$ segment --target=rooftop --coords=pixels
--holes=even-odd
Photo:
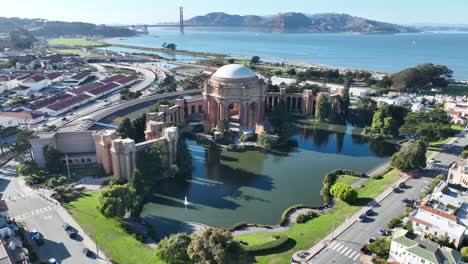
[[[47,108],[52,109],[50,110],[58,111],[75,105],[81,102],[90,98],[91,97],[85,94],[82,94],[80,95],[73,96],[64,100],[48,105]]]
[[[53,103],[72,97],[73,96],[65,93],[61,93],[50,97],[48,97],[44,99],[38,100],[28,104],[26,107],[32,110],[36,110],[46,106]]]
[[[24,112],[1,112],[0,115],[0,117],[12,117],[18,119],[24,119],[22,120],[29,119],[35,119],[41,117],[42,115],[32,113]]]
[[[454,236],[458,236],[462,235],[465,231],[466,227],[457,223],[456,217],[452,215],[455,220],[448,219],[442,216],[426,210],[417,209],[410,215],[410,219],[414,221],[423,222],[426,224],[428,223],[435,227],[436,227]]]
[[[218,69],[213,75],[213,77],[215,77],[227,79],[245,79],[249,78],[258,77],[257,76],[251,69],[246,66],[238,64],[229,64],[231,65],[226,65]]]

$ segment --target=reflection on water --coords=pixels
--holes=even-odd
[[[386,161],[395,150],[395,145],[381,141],[372,141],[360,136],[360,129],[349,126],[320,123],[316,125],[301,125],[299,133],[291,138],[298,143],[287,155],[267,154],[257,151],[248,151],[241,153],[222,151],[215,148],[206,148],[189,139],[188,144],[194,158],[194,168],[192,180],[171,179],[163,181],[155,192],[152,202],[145,206],[143,215],[158,223],[163,222],[180,223],[172,226],[178,229],[184,221],[204,223],[211,226],[226,227],[244,221],[265,224],[277,224],[284,209],[291,205],[300,203],[319,205],[323,202],[319,193],[324,175],[330,171],[338,168],[349,169],[365,172]],[[186,195],[190,204],[187,208],[183,202]]]

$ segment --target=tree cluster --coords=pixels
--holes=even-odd
[[[379,237],[373,242],[368,244],[368,249],[375,254],[380,257],[386,259],[388,258],[390,249],[391,241],[384,237]]]
[[[372,122],[373,116],[377,108],[377,103],[369,97],[359,97],[357,100],[354,108],[350,108],[349,111],[348,117],[348,121],[354,125],[359,126],[368,126],[372,124]]]
[[[287,139],[295,133],[296,129],[294,125],[294,118],[288,109],[286,104],[284,102],[280,102],[271,113],[268,114],[269,121],[272,127],[273,127],[273,131],[279,135],[281,139]]]
[[[133,92],[127,87],[126,87],[122,89],[120,93],[121,100],[130,100],[138,98],[142,95],[141,91]]]
[[[12,48],[21,49],[28,49],[32,47],[33,45],[37,40],[29,31],[21,28],[18,28],[18,29],[10,31],[9,35],[9,39],[10,45]]]
[[[399,137],[399,128],[403,125],[405,117],[410,110],[402,106],[384,104],[374,113],[371,126],[366,128],[364,132],[367,134],[376,134],[385,137],[390,137],[395,138]]]
[[[412,112],[408,113],[404,119],[404,124],[400,127],[399,131],[401,135],[411,136],[416,139],[421,139],[425,141],[432,141],[448,137],[451,132],[450,117],[441,109],[435,109],[428,112]]]
[[[102,190],[98,198],[98,203],[97,208],[100,213],[107,217],[124,217],[127,212],[134,210],[136,204],[140,202],[135,189],[128,183],[123,185],[113,185]]]
[[[62,154],[58,151],[52,146],[46,144],[43,148],[43,153],[46,164],[46,169],[51,173],[59,173],[64,170],[64,166],[61,159]]]
[[[406,171],[422,168],[426,167],[426,157],[427,145],[424,141],[420,140],[411,140],[411,141],[404,143],[399,151],[394,154],[391,158],[391,166],[395,167],[401,170]]]
[[[435,65],[431,63],[426,63],[410,68],[404,70],[394,74],[391,76],[392,86],[392,90],[401,91],[405,92],[408,91],[422,91],[426,90],[431,87],[446,87],[448,83],[445,77],[451,78],[453,72],[445,66],[441,65]]]
[[[171,235],[171,236],[160,241],[156,248],[156,255],[168,264],[196,263],[223,264],[242,264],[249,263],[247,253],[238,242],[233,240],[230,231],[223,229],[215,229],[209,228],[201,233],[190,236],[184,233]]]

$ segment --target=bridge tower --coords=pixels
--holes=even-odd
[[[184,31],[184,20],[183,11],[183,7],[180,7],[180,25],[179,23],[180,29],[180,33],[182,33],[183,35]]]
[[[276,21],[276,32],[281,33],[282,33],[283,29],[283,26],[282,13],[278,13]]]

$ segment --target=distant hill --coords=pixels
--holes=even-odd
[[[301,13],[296,13],[292,12],[282,14],[282,23],[284,32],[308,33],[336,33],[340,32],[359,33],[394,33],[417,32],[416,29],[404,26],[371,20],[363,18],[351,16],[346,14],[321,14],[309,15]],[[197,25],[221,25],[232,26],[236,25],[249,26],[254,26],[258,25],[267,26],[273,28],[277,25],[276,16],[260,16],[250,15],[244,16],[236,15],[232,15],[220,12],[216,12],[207,14],[203,16],[197,16],[185,21],[186,24]]]
[[[135,36],[136,32],[131,29],[116,27],[92,24],[91,23],[75,22],[50,21],[43,19],[32,19],[10,18],[0,17],[0,33],[8,33],[14,30],[21,28],[27,29],[29,31],[36,37],[44,37],[73,36],[79,35],[90,36],[115,37],[128,37]]]

